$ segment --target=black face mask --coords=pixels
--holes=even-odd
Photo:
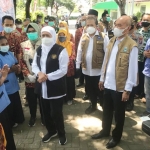
[[[60,42],[62,42],[66,41],[66,36],[59,36],[58,38]]]
[[[145,22],[145,21],[141,23],[142,27],[146,27],[150,26],[150,23],[149,22]]]

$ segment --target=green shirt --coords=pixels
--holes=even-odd
[[[143,62],[144,61],[144,57],[143,53],[147,42],[150,37],[150,29],[149,27],[148,31],[145,31],[142,29],[139,30],[139,33],[142,34],[143,38],[144,38],[144,42],[143,45],[139,51],[139,56],[138,61]]]

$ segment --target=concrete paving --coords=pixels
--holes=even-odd
[[[99,132],[101,129],[102,110],[98,104],[98,110],[90,115],[86,115],[84,112],[89,105],[89,101],[83,101],[82,98],[84,94],[84,88],[82,87],[77,89],[77,95],[72,106],[64,105],[64,112],[65,128],[68,141],[66,145],[62,146],[58,144],[58,137],[54,138],[48,143],[44,143],[40,140],[46,132],[46,129],[43,125],[42,127],[39,112],[39,108],[37,111],[37,115],[36,126],[32,127],[28,127],[28,122],[30,117],[29,112],[29,108],[24,106],[24,98],[23,100],[24,92],[24,83],[21,83],[20,86],[21,88],[20,93],[22,100],[23,108],[25,116],[25,122],[13,130],[14,134],[15,142],[18,150],[106,150],[105,146],[109,139],[110,138],[105,138],[97,140],[92,140],[90,136],[95,133]],[[117,147],[113,148],[113,150],[150,150],[150,137],[144,133],[141,129],[141,124],[142,122],[139,116],[145,109],[145,104],[141,103],[140,100],[136,99],[135,104],[134,111],[130,112],[126,112],[126,117],[122,139],[120,143]],[[114,123],[111,128],[114,129]]]

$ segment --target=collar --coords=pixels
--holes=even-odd
[[[9,54],[7,53],[9,52],[1,52],[0,50],[0,55],[4,56]]]

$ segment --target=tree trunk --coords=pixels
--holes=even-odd
[[[30,18],[30,5],[32,0],[27,0],[25,9],[26,13],[26,18]]]
[[[16,17],[16,0],[13,0],[14,4],[15,15]]]
[[[126,0],[115,0],[115,1],[119,7],[120,11],[121,16],[123,14],[125,14],[125,10]]]

